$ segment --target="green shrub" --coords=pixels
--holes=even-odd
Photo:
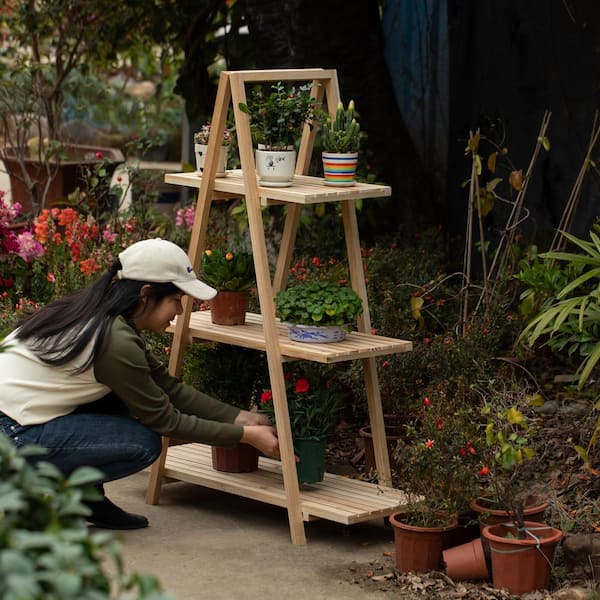
[[[89,467],[80,467],[66,479],[55,466],[42,461],[33,466],[27,461],[27,457],[43,454],[43,449],[30,446],[18,450],[4,434],[0,434],[0,597],[4,600],[81,600],[122,599],[169,600],[170,596],[161,593],[159,583],[153,576],[125,575],[119,547],[108,532],[90,533],[84,517],[90,513],[81,501],[98,499],[98,492],[90,484],[99,478],[99,472]],[[115,575],[108,575],[107,566]]]

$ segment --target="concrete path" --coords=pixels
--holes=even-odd
[[[352,581],[352,568],[368,566],[370,562],[386,564],[386,569],[378,573],[390,572],[393,559],[393,531],[380,520],[348,526],[322,520],[305,523],[308,544],[300,546],[291,544],[286,510],[277,507],[183,482],[171,483],[163,486],[160,506],[145,505],[147,473],[140,473],[126,479],[106,484],[107,495],[123,509],[147,515],[151,525],[147,529],[118,533],[127,573],[152,574],[159,579],[164,590],[178,600],[248,600],[265,598],[292,600],[344,600],[389,598],[389,593],[365,590]]]

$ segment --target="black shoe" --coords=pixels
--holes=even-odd
[[[144,528],[148,526],[148,519],[144,516],[126,512],[111,502],[108,498],[104,497],[102,501],[86,502],[87,506],[91,509],[92,514],[85,518],[89,523],[98,528],[117,530],[124,530]]]

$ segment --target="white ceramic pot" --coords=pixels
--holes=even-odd
[[[274,151],[265,149],[259,145],[259,147],[256,151],[256,170],[259,180],[260,186],[271,187],[286,187],[292,185],[296,164],[296,150]]]
[[[202,175],[207,153],[208,145],[202,144],[194,144],[194,149],[196,161],[197,174]],[[228,154],[229,150],[229,146],[221,145],[218,160],[216,177],[226,177],[226,171]]]

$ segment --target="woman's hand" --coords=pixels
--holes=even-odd
[[[279,444],[277,436],[273,429],[270,425],[244,425],[243,429],[244,433],[240,441],[252,445],[268,457],[280,459],[280,455]]]
[[[267,415],[261,413],[248,411],[242,409],[234,421],[234,424],[241,425],[262,425],[266,426],[271,425],[271,421]]]

